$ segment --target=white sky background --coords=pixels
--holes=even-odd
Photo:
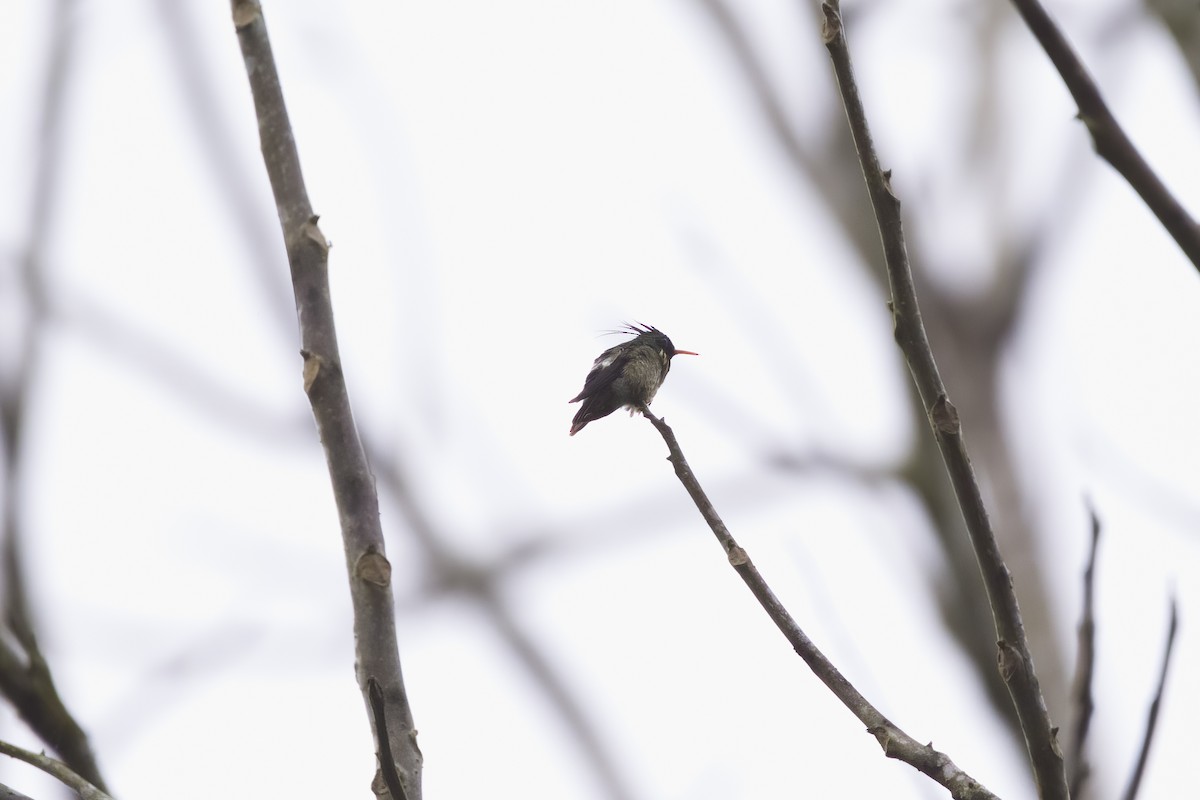
[[[639,798],[934,797],[945,793],[881,751],[799,661],[743,588],[672,474],[660,436],[644,421],[617,414],[567,438],[573,397],[597,352],[617,341],[595,335],[628,319],[652,323],[703,357],[678,361],[657,401],[723,516],[803,627],[886,714],[1006,797],[1029,796],[1023,769],[946,634],[926,587],[937,551],[909,497],[830,474],[787,476],[762,463],[767,448],[823,448],[874,467],[891,468],[909,446],[903,369],[880,298],[817,200],[798,186],[701,13],[687,3],[316,3],[266,2],[266,15],[310,193],[327,237],[342,353],[360,427],[404,456],[409,478],[451,545],[482,564],[536,537],[552,544],[505,583],[503,598],[577,695]],[[243,66],[225,2],[180,4],[214,105],[197,117],[160,2],[80,2],[65,147],[46,265],[57,311],[29,421],[25,513],[30,576],[48,655],[67,701],[89,733],[113,790],[122,798],[367,796],[374,749],[353,674],[347,585],[328,480],[302,392],[290,292]],[[1060,579],[1063,636],[1072,636],[1087,529],[1079,498],[1090,495],[1105,521],[1097,587],[1100,636],[1092,759],[1110,797],[1131,766],[1159,663],[1168,592],[1178,593],[1183,623],[1144,797],[1168,797],[1190,786],[1196,691],[1200,501],[1200,279],[1126,185],[1092,160],[1047,255],[1008,366],[1010,420],[1031,500],[1059,536],[1042,544]],[[960,269],[945,280],[975,287],[988,197],[1014,216],[1041,214],[1046,175],[1091,149],[1059,80],[1014,18],[1004,47],[1010,159],[981,174],[1004,176],[1006,193],[951,171],[942,147],[969,106],[958,72],[976,62],[961,24],[970,5],[912,1],[872,10],[848,29],[869,116],[911,223],[907,233]],[[402,661],[426,760],[426,797],[603,797],[558,718],[477,608],[461,598],[431,597],[401,514],[385,496],[382,514],[396,581]],[[1129,132],[1191,210],[1200,209],[1197,95],[1166,36],[1139,18],[1101,48],[1097,32],[1124,4],[1058,9]],[[5,336],[11,340],[15,258],[25,241],[48,8],[11,2],[0,7],[0,246]],[[834,88],[812,6],[759,2],[742,6],[801,126]],[[52,790],[26,766],[0,762],[0,781],[43,798]],[[2,706],[0,737],[36,746]],[[147,365],[145,350],[194,380],[184,384]],[[266,290],[251,241],[269,242]],[[134,335],[114,342],[95,321],[102,316]],[[231,402],[213,410],[209,386]]]

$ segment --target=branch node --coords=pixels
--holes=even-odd
[[[368,549],[358,560],[356,564],[355,573],[361,580],[379,587],[386,587],[390,584],[391,572],[390,562],[384,555],[372,549]]]
[[[1015,674],[1023,668],[1019,652],[1004,640],[998,640],[997,645],[998,668],[1002,678],[1006,684],[1011,682]]]
[[[301,350],[301,354],[304,360],[302,372],[303,382],[303,387],[306,394],[309,394],[320,372],[324,360],[318,355],[307,350]]]
[[[729,563],[735,567],[743,566],[751,561],[746,551],[739,546],[735,545],[729,549],[728,554]]]
[[[301,227],[301,235],[309,240],[309,242],[316,245],[321,255],[327,256],[330,245],[327,239],[325,238],[318,225],[319,215],[313,214]]]
[[[957,435],[961,429],[959,416],[956,408],[945,393],[941,393],[937,398],[930,411],[930,418],[936,430],[942,434]]]
[[[257,21],[261,16],[261,7],[257,0],[235,0],[232,11],[235,28],[239,30]]]
[[[842,24],[840,13],[828,2],[822,2],[821,7],[823,18],[821,32],[822,39],[825,45],[828,45],[836,39],[841,34]]]

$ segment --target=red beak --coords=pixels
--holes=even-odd
[[[697,356],[701,354],[691,351],[675,349],[672,355],[693,355]]]

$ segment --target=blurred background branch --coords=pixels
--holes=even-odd
[[[891,185],[891,171],[882,169],[854,72],[838,1],[822,2],[822,35],[830,55],[863,176],[879,230],[891,294],[895,338],[907,362],[960,507],[992,613],[997,642],[998,666],[1017,714],[1040,798],[1069,799],[1063,759],[1041,690],[1011,574],[1004,561],[967,450],[958,412],[947,393],[924,325],[906,247],[899,200]]]
[[[64,125],[74,64],[76,4],[70,0],[60,0],[51,6],[51,35],[39,98],[38,129],[39,136],[29,197],[27,237],[17,256],[15,295],[4,302],[10,311],[10,339],[4,343],[5,359],[0,362],[0,439],[3,462],[3,529],[0,533],[0,577],[3,629],[0,633],[0,690],[17,711],[23,722],[81,778],[104,791],[105,785],[87,736],[60,696],[38,636],[36,619],[25,573],[24,545],[26,516],[23,506],[32,415],[36,414],[35,393],[39,390],[48,333],[46,255],[52,247],[59,190],[63,180]]]

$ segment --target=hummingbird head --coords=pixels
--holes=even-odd
[[[648,326],[642,323],[625,324],[622,330],[617,332],[633,333],[636,337],[627,344],[644,344],[656,347],[669,359],[676,355],[700,355],[696,352],[676,349],[670,338],[653,326]]]

